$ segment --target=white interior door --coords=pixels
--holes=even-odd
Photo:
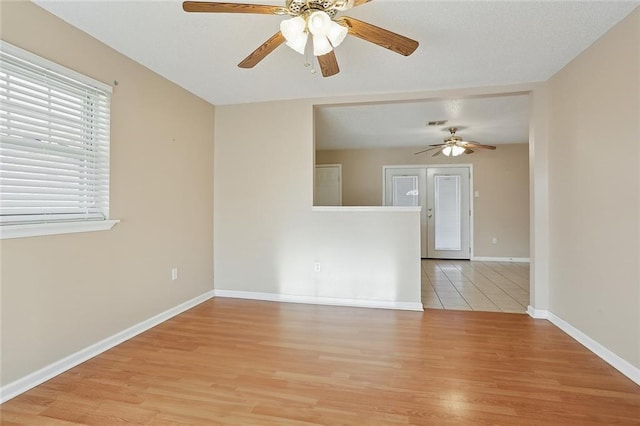
[[[317,165],[315,168],[315,179],[314,202],[315,206],[342,206],[342,183],[341,172],[342,166],[339,164],[333,164],[331,165]]]
[[[427,252],[429,258],[456,259],[470,259],[471,252],[470,247],[470,169],[466,167],[427,167],[427,221],[428,247]]]
[[[426,187],[426,168],[395,168],[385,167],[384,202],[384,206],[421,206],[422,210],[420,214],[421,250],[421,257],[427,257],[427,224],[425,211],[427,202]]]

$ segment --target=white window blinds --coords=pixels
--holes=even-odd
[[[109,170],[110,86],[93,80],[4,42],[0,42],[0,225],[67,221],[108,220],[109,198]]]

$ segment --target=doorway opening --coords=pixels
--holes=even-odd
[[[507,87],[495,93],[474,92],[464,93],[444,91],[424,99],[397,99],[355,103],[331,103],[314,106],[315,165],[341,163],[344,169],[343,206],[369,206],[394,205],[385,202],[383,192],[385,181],[383,165],[407,165],[412,168],[462,161],[473,165],[473,183],[470,187],[470,208],[472,212],[470,223],[470,260],[451,260],[429,259],[425,238],[421,240],[423,279],[429,278],[434,285],[447,275],[449,287],[440,289],[444,293],[456,291],[463,296],[454,284],[492,280],[503,296],[510,297],[526,308],[527,295],[509,295],[500,285],[517,285],[516,292],[530,287],[532,307],[535,299],[544,301],[546,296],[546,265],[544,212],[546,208],[544,197],[546,155],[544,133],[546,91],[528,87]],[[415,154],[442,143],[445,127],[428,125],[432,118],[437,121],[447,119],[446,127],[463,127],[465,136],[485,144],[497,145],[497,150],[477,150],[470,156],[446,157],[429,152],[422,155]],[[434,277],[426,277],[425,262],[436,262]],[[538,156],[532,156],[535,138],[543,148]],[[467,265],[484,265],[483,271],[467,269]],[[519,268],[513,274],[502,266]],[[500,310],[509,312],[512,307],[498,306]],[[534,251],[538,261],[533,263]],[[520,312],[525,308],[513,306]],[[484,291],[476,288],[475,293]]]
[[[472,165],[463,164],[410,166],[383,166],[383,206],[422,206],[420,228],[421,258],[444,259],[462,259],[469,260],[473,257],[472,248],[473,201],[471,197],[472,179]]]

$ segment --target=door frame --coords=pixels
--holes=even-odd
[[[474,186],[473,164],[469,163],[462,163],[460,164],[427,164],[405,165],[386,165],[382,166],[382,194],[381,205],[384,206],[386,198],[386,169],[419,168],[468,168],[470,176],[469,181],[469,204],[470,214],[469,233],[470,255],[470,261],[474,259],[474,193],[475,195]]]
[[[342,170],[342,164],[316,164],[314,168],[314,200],[313,204],[315,205],[316,188],[316,184],[315,173],[317,168],[337,168],[339,173],[339,188],[338,186],[339,194],[340,206],[344,205],[343,204],[343,190],[342,185],[343,187]]]
[[[398,167],[388,166],[383,169],[383,175],[384,179],[383,186],[383,197],[382,206],[388,206],[385,195],[393,195],[393,191],[391,194],[386,190],[387,186],[387,174],[390,170],[397,171],[402,174],[404,170],[415,171],[420,174],[418,183],[420,202],[419,204],[421,208],[420,211],[420,258],[427,258],[428,250],[428,236],[427,229],[428,225],[426,204],[427,206],[427,193],[426,189],[427,185],[427,169],[421,166],[413,167]],[[389,183],[393,186],[393,178]],[[407,174],[412,175],[413,173],[407,171]]]

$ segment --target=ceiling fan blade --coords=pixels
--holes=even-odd
[[[446,145],[446,143],[443,143],[441,144],[432,144],[428,146],[432,146],[435,147],[442,146]]]
[[[426,152],[436,149],[441,149],[438,147],[431,147],[433,148],[428,148],[424,150],[414,153],[414,155],[416,155]]]
[[[285,39],[281,32],[278,32],[275,34],[238,64],[238,67],[243,68],[251,68],[258,64],[262,60],[270,53],[283,43],[285,42]]]
[[[470,154],[474,152],[474,151],[468,148],[466,148],[464,152],[466,154]]]
[[[417,48],[419,43],[416,41],[387,30],[347,16],[336,19],[337,22],[347,26],[349,34],[370,42],[405,56],[411,55]]]
[[[434,154],[431,156],[434,157],[440,155],[442,152],[442,150],[439,150]]]
[[[465,146],[476,148],[480,148],[494,150],[497,148],[494,146],[481,144],[474,142],[467,142],[466,141]]]
[[[334,49],[328,53],[317,57],[321,70],[323,77],[327,77],[335,75],[339,73],[339,68],[335,54]]]
[[[186,1],[182,3],[184,12],[197,12],[220,13],[239,13],[262,14],[275,14],[277,15],[286,14],[286,10],[282,7],[278,6],[234,3],[208,2],[190,1]]]
[[[373,0],[354,0],[353,5],[352,7],[356,7],[362,5],[363,5]]]

